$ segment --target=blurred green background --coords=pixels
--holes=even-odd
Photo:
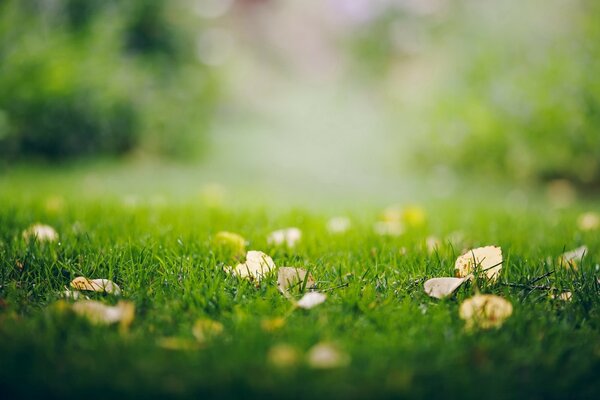
[[[436,188],[437,182],[468,181],[473,178],[525,186],[537,186],[558,181],[570,189],[589,194],[600,189],[600,6],[594,0],[507,0],[502,2],[469,0],[341,0],[295,2],[290,0],[0,0],[0,155],[4,172],[35,163],[63,166],[86,159],[107,159],[130,168],[132,160],[171,160],[190,162],[212,180],[273,178],[276,182],[376,190],[415,176]]]

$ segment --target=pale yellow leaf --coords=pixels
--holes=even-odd
[[[286,344],[277,344],[270,348],[267,354],[267,359],[269,363],[276,367],[281,368],[288,368],[293,366],[297,364],[300,358],[300,354],[298,350],[294,347],[290,345]]]
[[[566,267],[569,267],[576,270],[581,262],[584,256],[588,254],[588,250],[587,246],[583,245],[573,250],[567,252],[563,254],[559,257],[559,263]]]
[[[260,251],[248,251],[246,255],[246,261],[237,265],[235,268],[226,266],[225,271],[234,275],[251,280],[251,281],[260,282],[264,276],[268,275],[273,270],[277,268],[271,257]]]
[[[58,240],[59,236],[55,229],[51,226],[37,223],[31,226],[23,232],[23,238],[26,240],[36,240],[39,242],[53,242]]]
[[[278,270],[278,279],[277,283],[279,291],[286,297],[290,297],[289,289],[303,285],[306,279],[306,289],[315,289],[316,283],[312,275],[308,273],[305,269],[290,267],[280,267]]]
[[[502,266],[503,261],[501,248],[494,246],[486,246],[469,250],[458,258],[455,263],[455,273],[457,277],[465,277],[475,272],[476,268],[479,272],[483,272],[488,279],[495,281],[498,279]]]
[[[278,230],[272,232],[268,235],[267,240],[268,244],[273,245],[285,245],[290,248],[294,247],[300,241],[302,236],[302,232],[298,228],[294,227],[287,228]]]
[[[456,291],[465,281],[469,280],[471,276],[463,278],[448,277],[434,278],[427,280],[424,284],[424,289],[427,294],[432,297],[440,299],[450,295]]]
[[[466,328],[471,329],[475,327],[485,329],[500,327],[507,318],[511,316],[513,309],[512,304],[504,298],[495,295],[483,294],[478,294],[466,300],[460,305],[459,314],[460,318],[466,321]]]
[[[321,342],[312,347],[308,352],[307,357],[307,362],[310,367],[318,369],[326,369],[337,368],[347,366],[350,362],[350,357],[345,353],[341,351],[335,346],[329,343]]]
[[[223,333],[224,327],[220,322],[216,321],[206,318],[201,318],[196,321],[192,329],[192,333],[198,342],[205,342]]]
[[[578,226],[580,230],[584,231],[588,231],[597,230],[600,226],[600,214],[593,212],[587,212],[580,215],[578,219]]]
[[[327,296],[325,294],[317,292],[309,292],[304,295],[296,304],[297,307],[305,309],[310,309],[315,307],[321,304],[326,301]]]
[[[91,300],[83,300],[77,302],[72,305],[72,310],[77,314],[86,318],[92,323],[102,325],[110,325],[118,322],[124,327],[128,327],[134,319],[135,307],[133,303],[126,301],[119,301],[117,305],[113,306],[106,305],[97,301]]]
[[[220,231],[215,235],[214,240],[215,245],[219,247],[224,248],[230,249],[233,253],[242,255],[245,252],[246,242],[245,238],[240,235],[236,233],[224,231]]]
[[[107,279],[90,279],[83,277],[76,277],[70,284],[71,287],[78,290],[92,291],[111,294],[117,295],[117,296],[121,294],[121,291],[118,285],[111,281]]]
[[[265,319],[261,320],[261,327],[263,331],[268,332],[274,332],[280,329],[284,326],[285,326],[285,319],[281,317],[277,317],[275,318]]]

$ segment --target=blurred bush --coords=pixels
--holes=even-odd
[[[0,128],[0,156],[12,159],[28,156],[59,158],[105,154],[120,154],[137,148],[175,156],[189,155],[199,148],[217,96],[218,79],[196,59],[195,43],[203,25],[189,11],[188,1],[145,0],[5,0],[0,2]]]

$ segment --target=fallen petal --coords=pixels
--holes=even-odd
[[[457,277],[465,277],[472,273],[473,273],[476,268],[479,272],[484,272],[488,279],[495,281],[498,279],[502,266],[503,261],[501,248],[496,246],[487,246],[470,250],[458,257],[455,263],[455,273]]]
[[[83,300],[77,302],[72,305],[72,310],[77,314],[86,318],[92,323],[100,325],[109,325],[119,322],[123,327],[128,327],[134,319],[135,307],[133,303],[126,301],[120,301],[116,306],[109,306],[94,300]]]
[[[579,264],[582,260],[585,255],[588,254],[588,247],[584,245],[563,254],[559,258],[559,263],[566,267],[570,267],[576,270]]]
[[[36,240],[39,242],[53,242],[58,240],[59,236],[55,229],[51,226],[37,223],[31,226],[23,232],[23,238],[26,240]]]
[[[265,276],[275,269],[276,267],[271,257],[260,251],[248,251],[246,257],[245,263],[238,264],[235,268],[229,267],[225,267],[224,270],[237,276],[258,282]]]
[[[432,297],[440,299],[450,295],[456,291],[469,277],[464,278],[446,277],[440,278],[434,278],[427,280],[424,284],[424,289],[427,294]]]
[[[268,244],[273,245],[285,245],[291,248],[295,246],[300,240],[302,236],[301,230],[295,227],[286,228],[278,230],[271,232],[267,238]]]
[[[309,292],[304,295],[296,304],[297,307],[305,309],[310,309],[315,307],[321,304],[325,301],[327,297],[325,294],[317,292]]]
[[[466,321],[466,328],[469,329],[476,327],[484,329],[497,328],[501,326],[507,318],[511,316],[513,309],[512,304],[503,298],[495,295],[479,294],[463,301],[459,309],[459,314],[460,318]]]
[[[286,297],[290,297],[289,290],[290,289],[296,286],[301,287],[306,282],[305,288],[310,289],[315,289],[316,283],[313,277],[305,269],[290,267],[280,267],[278,270],[278,279],[277,283],[279,291]]]

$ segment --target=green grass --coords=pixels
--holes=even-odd
[[[0,387],[3,398],[42,396],[49,398],[169,397],[320,398],[507,398],[597,398],[600,392],[600,314],[598,272],[599,232],[580,232],[576,224],[577,215],[591,206],[577,205],[565,210],[555,210],[539,199],[524,207],[508,207],[480,201],[433,201],[425,204],[429,223],[398,238],[376,236],[371,229],[380,209],[350,210],[354,225],[347,234],[331,235],[324,229],[328,214],[299,209],[271,211],[267,203],[260,207],[208,207],[192,198],[175,202],[127,205],[113,196],[81,198],[71,195],[49,207],[47,195],[35,196],[36,188],[25,194],[5,186],[0,195]],[[505,262],[499,284],[478,283],[481,292],[498,294],[512,301],[514,313],[499,330],[466,332],[457,312],[460,303],[474,293],[473,285],[462,286],[453,298],[437,301],[423,294],[422,283],[429,277],[452,276],[455,258],[466,248],[490,244],[502,246]],[[248,248],[268,252],[277,265],[310,268],[321,290],[329,289],[327,302],[313,309],[290,311],[292,304],[277,291],[275,274],[256,286],[223,273],[223,266],[232,261],[211,243],[211,236],[221,230],[239,232],[250,242]],[[136,318],[127,333],[120,333],[116,326],[98,327],[55,306],[65,285],[78,276],[113,279],[123,290],[122,298],[136,303]],[[311,370],[302,359],[294,368],[276,368],[266,361],[270,347],[285,342],[303,354],[320,341],[333,342],[352,358],[349,366],[330,370]],[[192,324],[203,316],[222,322],[225,331],[198,350],[167,350],[157,345],[161,337],[175,337],[192,340]],[[267,245],[266,236],[271,230],[296,225],[305,235],[298,247],[288,250]],[[35,221],[50,224],[60,232],[59,243],[35,244],[24,242],[20,233]],[[574,292],[572,302],[550,299],[547,291],[513,288],[502,283],[526,283],[550,271],[556,271],[538,283]],[[575,273],[557,263],[558,254],[585,243],[591,251]],[[260,327],[263,319],[287,316],[285,326],[276,332],[266,332]],[[442,238],[444,244],[434,253],[427,252],[424,240],[429,234]],[[447,240],[455,230],[464,234],[461,242]],[[93,297],[107,303],[117,303],[115,298],[100,295]]]

